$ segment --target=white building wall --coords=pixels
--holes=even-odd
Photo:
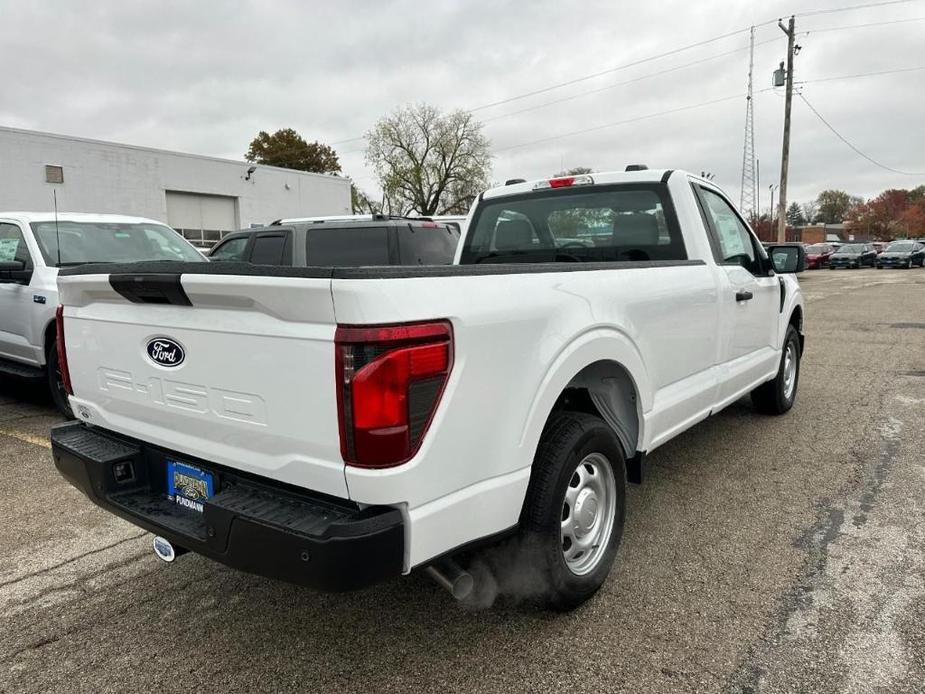
[[[351,214],[350,185],[348,179],[258,165],[250,180],[245,180],[248,163],[8,128],[0,127],[0,211],[51,211],[53,189],[57,190],[58,211],[112,213],[147,217],[167,222],[166,190],[236,197],[239,228],[262,224],[284,217]],[[64,183],[56,184],[45,183],[45,166],[49,164],[63,166]]]

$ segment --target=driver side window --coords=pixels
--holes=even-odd
[[[218,245],[209,255],[211,260],[244,261],[244,255],[249,237],[238,237],[230,239]]]
[[[719,249],[719,261],[725,264],[739,264],[754,274],[760,274],[760,261],[751,234],[730,205],[720,196],[707,188],[700,188],[701,196],[706,208],[706,212],[710,219]]]

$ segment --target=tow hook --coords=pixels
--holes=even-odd
[[[444,558],[426,567],[425,572],[433,578],[438,584],[444,588],[458,601],[464,600],[472,593],[474,586],[474,580],[471,574],[464,570],[452,559]]]

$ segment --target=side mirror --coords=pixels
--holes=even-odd
[[[28,284],[34,271],[25,269],[25,262],[17,260],[10,261],[0,261],[0,283]]]
[[[773,267],[776,273],[781,274],[785,274],[796,273],[804,271],[806,267],[806,262],[805,247],[801,244],[773,244],[768,247],[767,251]]]

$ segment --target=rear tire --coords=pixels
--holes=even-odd
[[[796,398],[800,367],[800,348],[799,337],[793,325],[788,325],[783,346],[781,360],[777,376],[772,380],[754,389],[751,393],[751,399],[756,409],[764,414],[777,415],[783,414],[790,410],[794,403]]]
[[[65,417],[69,419],[74,418],[61,378],[60,368],[57,349],[54,345],[48,350],[46,362],[47,376],[49,388],[53,402],[57,410]]]
[[[526,576],[535,578],[525,590],[530,597],[553,609],[568,610],[576,608],[595,594],[607,578],[621,540],[625,516],[625,495],[626,477],[624,452],[614,433],[602,419],[585,413],[559,412],[552,415],[544,430],[534,461],[532,474],[521,516],[517,563],[521,580]]]

